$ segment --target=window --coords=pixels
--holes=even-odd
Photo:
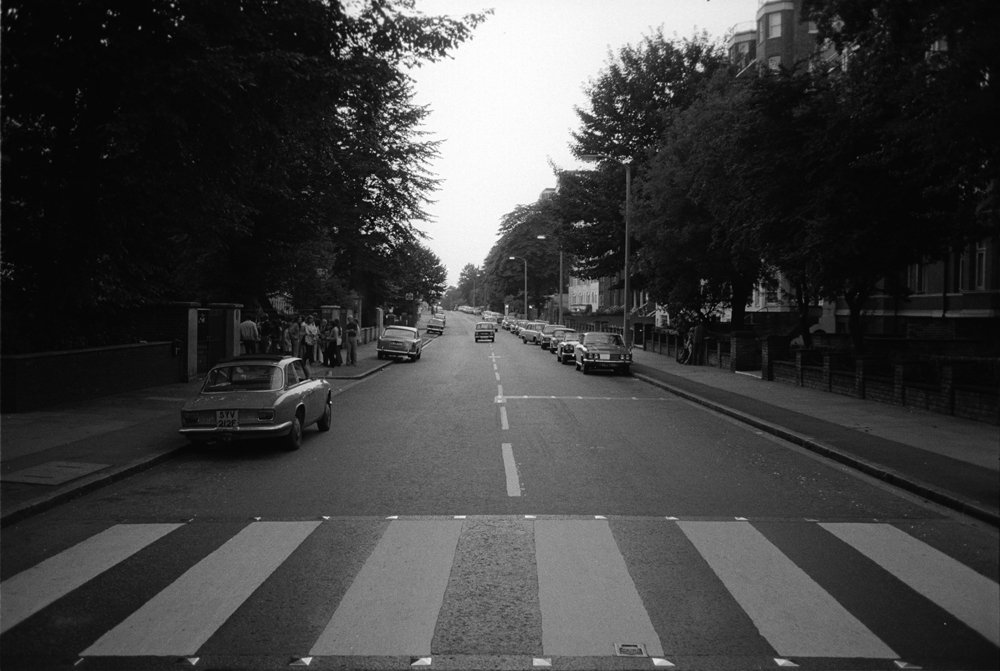
[[[782,33],[782,17],[780,12],[775,12],[767,15],[768,27],[767,37],[771,39],[781,37]]]
[[[961,292],[969,289],[969,254],[967,249],[960,254],[958,262],[958,288]]]

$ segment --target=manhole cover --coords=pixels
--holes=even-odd
[[[647,653],[644,644],[626,643],[615,643],[615,652],[616,656],[625,657],[646,657]]]

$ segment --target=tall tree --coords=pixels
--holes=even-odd
[[[559,215],[564,224],[567,251],[575,257],[574,273],[586,278],[623,277],[625,244],[626,164],[630,166],[634,191],[673,116],[695,101],[702,86],[725,61],[721,49],[704,34],[683,40],[666,40],[661,29],[647,36],[637,45],[629,45],[610,56],[606,66],[587,88],[588,106],[577,109],[581,127],[573,133],[572,150],[577,157],[600,157],[597,170],[562,173],[558,203]],[[633,288],[642,288],[647,281],[634,257],[628,264]],[[641,254],[643,240],[631,240],[630,256]]]
[[[124,307],[170,299],[232,299],[264,302],[269,292],[311,286],[317,269],[356,287],[372,279],[373,260],[398,243],[415,241],[424,203],[435,183],[425,168],[436,147],[420,136],[418,127],[427,110],[412,103],[408,68],[439,58],[471,35],[482,14],[456,19],[421,15],[410,0],[366,0],[356,12],[347,13],[339,2],[316,0],[151,0],[139,4],[109,0],[15,0],[3,6],[3,283],[5,313],[17,308],[21,323],[56,313],[65,327],[74,315],[112,313]],[[39,323],[32,332],[51,332]]]

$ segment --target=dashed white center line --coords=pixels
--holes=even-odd
[[[518,476],[516,464],[514,458],[512,447],[510,443],[502,443],[502,453],[506,477],[507,495],[513,497],[521,497],[521,489]]]

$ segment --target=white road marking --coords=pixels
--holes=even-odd
[[[614,654],[616,642],[643,643],[650,656],[663,656],[662,645],[654,629],[607,522],[594,520],[539,520],[534,523],[542,629],[542,649],[545,656],[591,656],[608,657]]]
[[[276,570],[321,522],[317,521],[303,522],[253,522],[201,561],[83,652],[80,656],[192,656],[262,583]]]
[[[502,454],[505,471],[507,492],[508,496],[515,497],[521,496],[521,488],[519,480],[517,468],[512,449],[511,443],[502,443]]]
[[[647,402],[654,401],[660,402],[665,401],[678,401],[680,397],[614,397],[610,396],[600,397],[568,396],[538,395],[523,395],[505,396],[501,393],[499,397],[502,401],[513,400],[537,400],[541,399],[550,400],[575,400],[598,401],[643,401]]]
[[[889,524],[821,523],[822,527],[872,560],[910,587],[956,617],[995,645],[1000,646],[1000,585],[905,532]]]
[[[409,520],[392,522],[355,578],[323,632],[310,651],[309,655],[363,655],[426,656],[431,654],[431,642],[447,584],[463,522],[456,520]]]
[[[751,525],[745,522],[682,522],[678,525],[776,652],[783,657],[864,657],[894,659],[900,657]]]
[[[183,524],[123,524],[113,526],[50,558],[4,581],[0,586],[0,632],[5,631],[174,530]]]
[[[509,430],[509,425],[508,418],[505,405],[501,405],[500,410],[501,430]]]

